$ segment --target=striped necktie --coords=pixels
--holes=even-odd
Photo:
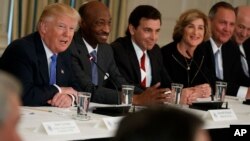
[[[141,62],[140,66],[141,72],[141,87],[146,88],[146,71],[145,62],[146,56],[144,51],[143,54],[141,58]]]

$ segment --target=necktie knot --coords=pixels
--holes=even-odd
[[[97,54],[96,50],[93,50],[90,54],[93,59],[93,61],[95,61],[96,63],[97,59]]]
[[[57,55],[55,54],[54,53],[51,57],[51,61],[54,62],[57,60]]]

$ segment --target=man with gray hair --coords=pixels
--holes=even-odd
[[[21,82],[23,87],[22,96],[22,101],[24,106],[53,106],[63,108],[69,107],[74,104],[77,87],[77,82],[74,81],[74,75],[71,69],[71,61],[69,52],[67,50],[73,38],[74,32],[77,28],[80,17],[76,10],[68,5],[61,3],[53,3],[45,7],[39,19],[38,26],[38,31],[35,32],[14,41],[7,47],[1,58],[0,68],[16,76]]]
[[[19,141],[21,140],[16,130],[17,125],[20,118],[19,108],[20,104],[20,101],[19,96],[21,92],[21,88],[19,82],[14,78],[6,73],[2,71],[0,71],[0,138],[1,136],[0,140],[7,141]]]

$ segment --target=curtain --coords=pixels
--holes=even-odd
[[[13,19],[12,28],[13,29],[11,35],[12,33],[11,39],[12,41],[27,35],[35,31],[36,31],[36,29],[37,23],[42,12],[45,6],[49,4],[57,2],[69,4],[70,5],[78,10],[78,9],[82,3],[83,3],[89,0],[15,0],[14,3]],[[125,32],[126,27],[125,23],[127,23],[126,15],[127,11],[127,1],[125,0],[100,0],[109,7],[111,14],[112,18],[112,22],[111,33],[108,42],[112,42],[113,41],[120,36],[123,36]]]

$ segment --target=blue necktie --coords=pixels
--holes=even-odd
[[[96,85],[98,85],[98,74],[97,67],[95,63],[97,63],[97,54],[96,50],[92,51],[90,54],[93,58],[91,62],[92,76],[92,83]]]
[[[54,56],[51,56],[50,71],[50,85],[56,84],[56,67],[57,55],[55,54],[52,55]]]

